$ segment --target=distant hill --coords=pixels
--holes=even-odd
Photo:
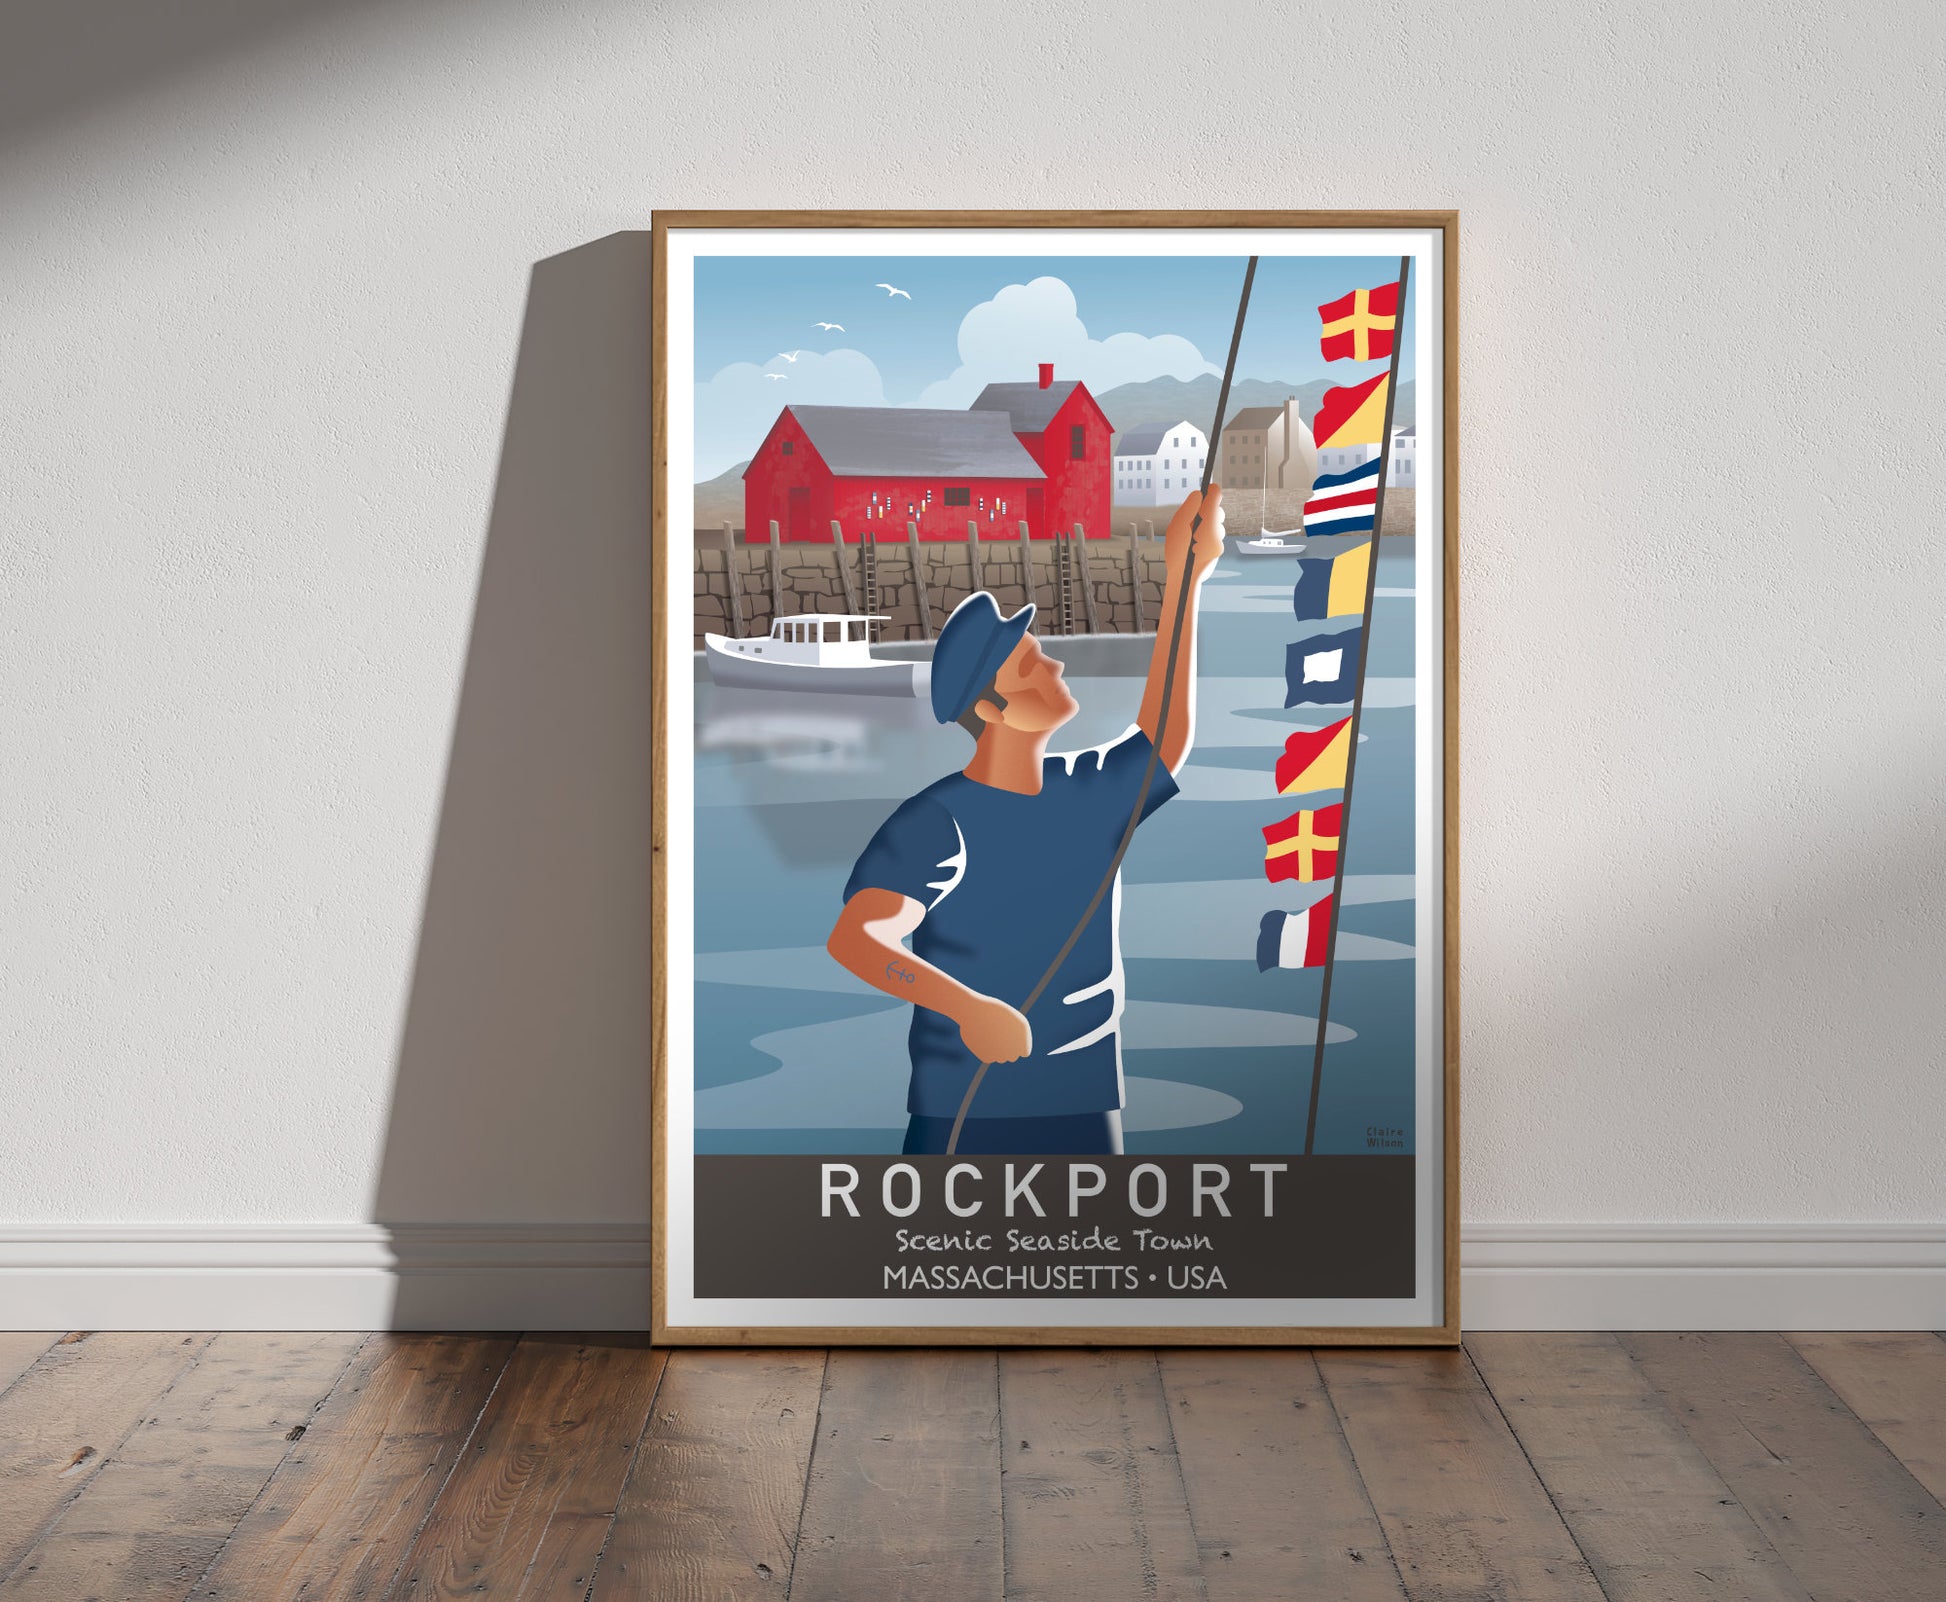
[[[694,488],[695,503],[694,526],[705,529],[718,528],[727,521],[741,528],[744,520],[744,505],[742,475],[748,461],[737,463],[713,479],[696,484]]]
[[[1190,420],[1207,429],[1214,412],[1221,381],[1213,374],[1186,381],[1168,377],[1119,386],[1096,397],[1119,435],[1126,430]],[[1300,386],[1280,381],[1238,380],[1231,385],[1230,414],[1253,406],[1281,406],[1288,396],[1296,395],[1304,422],[1312,423],[1326,390],[1336,386],[1336,380],[1319,379]],[[1407,380],[1400,385],[1395,408],[1394,427],[1404,427],[1414,423],[1415,381]]]

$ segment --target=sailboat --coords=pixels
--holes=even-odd
[[[1233,548],[1246,555],[1294,554],[1301,551],[1304,545],[1302,527],[1290,530],[1270,530],[1267,526],[1267,495],[1268,463],[1267,459],[1264,468],[1264,480],[1260,490],[1260,532],[1257,538],[1237,542]]]

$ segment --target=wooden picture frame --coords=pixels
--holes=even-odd
[[[825,211],[659,211],[652,219],[652,423],[650,449],[653,463],[653,589],[651,597],[653,655],[652,718],[655,747],[652,827],[654,971],[651,977],[653,1120],[651,1129],[653,1186],[653,1339],[667,1345],[1456,1345],[1460,1336],[1458,1218],[1459,1215],[1458,901],[1457,901],[1457,633],[1458,370],[1457,369],[1458,214],[1451,211],[1396,211],[1396,212],[1132,212],[1030,211],[1030,212]],[[678,635],[683,578],[678,562],[687,561],[692,567],[692,590],[708,587],[717,565],[701,554],[697,526],[703,520],[690,486],[703,476],[697,417],[707,368],[724,355],[714,347],[706,359],[697,329],[699,287],[717,267],[697,263],[779,261],[852,261],[860,257],[913,259],[922,247],[947,265],[991,255],[1009,261],[1017,258],[1079,259],[1097,253],[1105,260],[1194,255],[1240,267],[1248,255],[1254,277],[1258,261],[1306,263],[1302,273],[1293,267],[1293,283],[1312,280],[1305,276],[1316,257],[1369,266],[1371,259],[1403,257],[1406,316],[1397,319],[1396,346],[1412,345],[1413,379],[1402,378],[1398,356],[1393,357],[1376,481],[1393,484],[1401,465],[1392,461],[1393,446],[1400,440],[1390,407],[1408,383],[1435,373],[1436,382],[1416,385],[1414,425],[1424,427],[1430,414],[1437,424],[1417,439],[1418,461],[1436,451],[1436,472],[1416,482],[1413,499],[1412,669],[1417,690],[1412,705],[1414,837],[1420,844],[1413,858],[1411,903],[1418,933],[1409,965],[1415,993],[1414,1112],[1410,1138],[1413,1295],[1372,1297],[1232,1297],[1237,1308],[1338,1302],[1415,1310],[1412,1321],[1312,1319],[1280,1323],[1277,1319],[1239,1318],[1237,1323],[1211,1321],[1225,1298],[1216,1296],[1167,1302],[1158,1293],[1117,1299],[1114,1295],[1032,1296],[1034,1311],[1017,1320],[1010,1316],[953,1319],[950,1311],[967,1300],[952,1292],[918,1295],[919,1281],[883,1296],[744,1295],[741,1281],[735,1295],[715,1296],[698,1293],[699,1260],[703,1272],[723,1277],[727,1261],[743,1262],[746,1243],[753,1264],[760,1260],[771,1265],[763,1271],[782,1274],[782,1265],[812,1261],[805,1256],[807,1241],[823,1241],[817,1230],[829,1226],[824,1214],[849,1196],[869,1195],[872,1173],[867,1171],[860,1187],[832,1198],[812,1192],[793,1202],[793,1208],[818,1209],[816,1225],[803,1222],[791,1208],[779,1209],[779,1197],[799,1198],[796,1178],[784,1189],[769,1188],[769,1179],[752,1192],[712,1180],[703,1187],[711,1198],[741,1198],[733,1208],[711,1205],[708,1249],[697,1243],[697,1173],[722,1171],[725,1156],[746,1164],[782,1163],[775,1173],[796,1176],[799,1166],[815,1158],[824,1169],[843,1152],[806,1148],[769,1154],[697,1153],[696,1102],[717,1087],[698,1091],[696,1081],[697,898],[694,886],[699,825],[696,823],[695,685],[706,674],[694,657],[684,660]],[[749,518],[742,549],[727,532],[721,549],[721,571],[741,621],[747,598],[754,624],[768,611],[779,622],[799,615],[799,603],[786,603],[779,588],[779,545],[797,528],[795,507],[769,523],[775,544],[759,533],[755,545],[768,545],[767,553],[750,544]],[[866,561],[865,546],[877,546],[870,518],[890,516],[887,547],[901,543],[896,524],[909,521],[916,542],[910,551],[919,607],[943,615],[943,604],[937,609],[922,564],[929,534],[921,534],[919,519],[903,519],[892,501],[905,496],[905,478],[881,477],[864,512],[866,527],[843,526],[844,547],[826,543],[821,561],[835,564],[853,603],[855,575]],[[1031,537],[1015,552],[1026,587],[1055,597],[1050,614],[1059,606],[1058,580],[1061,562],[1073,563],[1075,543],[1050,525],[1046,550],[1034,545],[1043,537],[1023,519],[1018,526]],[[932,1217],[939,1185],[954,1158],[936,1155],[893,1157],[889,1147],[868,1157],[882,1175],[888,1167],[913,1167],[911,1199],[917,1205],[923,1190],[925,1211],[911,1216]],[[1366,557],[1371,575],[1361,580],[1366,588],[1365,611],[1358,636],[1358,696],[1365,692],[1365,654],[1377,632],[1374,595],[1379,593],[1378,568],[1386,559],[1386,540],[1394,539],[1392,519],[1382,514],[1385,489],[1379,488],[1381,520],[1374,531],[1379,555]],[[776,956],[781,948],[802,953],[824,934],[815,919],[797,918],[795,928],[752,933],[750,954]],[[863,1234],[854,1231],[842,1251],[885,1260],[900,1217],[864,1209]],[[1153,563],[1162,547],[1144,554],[1140,526],[1129,542],[1129,593],[1134,597],[1137,628],[1152,618],[1162,628],[1157,606],[1144,611],[1144,561]],[[1085,530],[1078,545],[1091,625],[1097,595],[1114,589],[1099,578],[1104,553],[1089,545]],[[793,389],[790,370],[777,364],[814,356],[821,365],[844,353],[780,352],[765,369],[777,368],[776,378],[754,380],[772,392]],[[1369,378],[1375,369],[1362,344],[1353,359],[1329,365],[1349,370],[1325,374],[1337,386]],[[977,528],[968,539],[970,577],[963,586],[981,586],[980,574],[991,571],[997,555],[988,556]],[[1269,468],[1258,515],[1259,540],[1274,544]],[[1333,879],[1327,937],[1330,956],[1338,953],[1337,903],[1343,899],[1341,879]],[[871,279],[887,279],[883,271],[859,275],[860,293],[885,294],[891,304],[901,291],[887,281],[863,290]],[[1179,1165],[1201,1155],[1193,1150],[1147,1166],[1177,1178],[1176,1195],[1181,1196]],[[985,1165],[958,1158],[962,1167],[974,1170],[968,1188],[987,1185],[998,1155],[986,1157]],[[1296,414],[1296,402],[1286,403],[1282,424],[1286,462],[1301,431],[1288,420]],[[873,1305],[873,1316],[817,1317],[819,1307]],[[1251,1260],[1254,1272],[1277,1272],[1289,1257],[1260,1251]],[[746,597],[739,585],[768,566],[770,599],[760,592]],[[1348,266],[1342,287],[1347,292],[1370,290],[1380,282],[1367,272],[1362,278]],[[1118,1181],[1123,1167],[1140,1166],[1141,1152],[1081,1166],[1111,1167]],[[752,309],[752,353],[769,341],[761,336],[768,320],[761,307]],[[1327,1172],[1316,1165],[1339,1159],[1291,1153],[1303,1166],[1295,1171],[1302,1176]],[[782,406],[774,428],[783,428],[787,415],[800,420],[821,407]],[[984,1190],[990,1224],[999,1226],[997,1213],[1004,1188]],[[1339,1154],[1347,1164],[1372,1164],[1373,1173],[1392,1157],[1388,1152],[1362,1158]],[[1018,510],[1005,495],[992,497],[1000,522]],[[1270,810],[1252,813],[1249,822],[1260,825],[1273,821],[1278,798],[1271,791]],[[1317,1077],[1314,1069],[1308,1133],[1318,1125]],[[1312,367],[1317,365],[1319,322],[1308,323]],[[1208,443],[1210,458],[1235,450],[1227,437]],[[1071,1306],[1077,1316],[1072,1323],[1042,1312],[1055,1303],[1064,1311]],[[1326,1061],[1326,1024],[1319,1023],[1316,1063]],[[926,1260],[945,1261],[964,1251],[963,1245],[943,1248]],[[834,453],[815,440],[802,452],[822,459]],[[1020,413],[1010,415],[1015,435],[1031,446],[1035,442],[1020,429]],[[672,788],[680,792],[683,816],[672,820]],[[1427,574],[1437,574],[1438,596],[1422,592]],[[692,652],[700,627],[694,619],[702,602],[692,600]],[[1277,898],[1275,884],[1260,885],[1268,908]],[[1219,426],[1239,417],[1234,404],[1215,419]],[[1419,501],[1425,482],[1434,485],[1436,503]],[[1195,346],[1214,367],[1224,353]],[[1295,317],[1294,302],[1276,307],[1279,318]],[[1361,701],[1353,734],[1365,729],[1366,712]],[[1055,1232],[1069,1224],[1058,1216],[1048,1218],[1046,1228]],[[884,1203],[892,1206],[892,1177],[885,1173]],[[1083,453],[1082,428],[1075,424],[1074,454]],[[719,1006],[710,1012],[712,1023],[735,1009]],[[1159,530],[1170,514],[1159,505],[1154,526]],[[996,1299],[985,1295],[971,1299],[991,1311]],[[1264,1203],[1270,1205],[1272,1176],[1264,1176]],[[867,494],[862,476],[845,489]],[[1226,514],[1236,543],[1236,516],[1226,504]],[[919,512],[939,517],[931,501],[918,506]],[[928,617],[925,636],[931,640],[938,617]],[[1348,823],[1359,816],[1355,804],[1342,813]],[[1142,1313],[1139,1323],[1127,1321],[1127,1307]],[[821,1181],[844,1190],[842,1175]],[[1172,1315],[1179,1306],[1195,1315],[1187,1320]],[[1267,916],[1263,942],[1275,943]],[[1339,1166],[1332,1173],[1363,1172],[1362,1168]],[[1303,506],[1303,497],[1316,495],[1302,487],[1294,491]],[[851,343],[865,340],[847,329],[841,329]],[[878,816],[896,800],[880,798]],[[1115,479],[1115,493],[1135,478]],[[793,1139],[810,1138],[804,1129],[789,1132]],[[1437,857],[1436,871],[1428,872],[1427,856]],[[1423,905],[1433,891],[1437,894],[1437,907]],[[858,604],[845,604],[845,614],[858,614]],[[1220,1263],[1225,1246],[1214,1247],[1214,1260]],[[834,393],[835,377],[818,393]],[[726,971],[720,962],[709,970],[720,977]],[[1329,1191],[1304,1190],[1306,1196],[1327,1196]],[[1293,378],[1282,371],[1256,377]],[[1357,857],[1355,836],[1345,855]],[[1039,386],[1046,389],[1049,375],[1044,367]],[[1127,442],[1134,431],[1123,429],[1117,436]],[[1307,1060],[1311,1054],[1308,1039],[1300,1045]],[[1154,248],[1146,252],[1134,250],[1138,241]],[[1311,318],[1327,307],[1306,307]],[[1245,326],[1241,310],[1236,316],[1237,331]],[[1430,941],[1438,950],[1431,956],[1423,948]],[[1423,1112],[1429,1104],[1436,1114],[1428,1121]],[[1062,487],[1049,480],[1047,496]],[[955,499],[953,515],[958,517],[963,502]],[[960,1104],[960,1119],[966,1119],[967,1102]],[[841,319],[826,315],[824,322],[837,325]],[[1359,744],[1349,744],[1353,764]],[[1167,600],[1166,578],[1158,600]],[[1236,366],[1234,338],[1229,366]],[[1015,278],[999,277],[998,283],[1017,283]],[[792,959],[806,968],[810,957]],[[962,353],[968,335],[961,325]],[[841,1207],[838,1222],[848,1228]],[[1169,1316],[1146,1316],[1151,1309]],[[1429,741],[1424,731],[1436,723]],[[1041,1158],[1051,1163],[1060,1158]]]

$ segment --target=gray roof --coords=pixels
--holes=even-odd
[[[1179,429],[1194,429],[1195,425],[1183,420],[1167,425],[1148,426],[1130,430],[1121,435],[1112,454],[1123,455],[1153,455],[1159,451],[1165,438]]]
[[[1056,383],[1044,390],[1036,383],[994,383],[987,385],[971,405],[974,411],[1003,412],[1011,417],[1011,429],[1017,433],[1041,433],[1077,386],[1076,380]]]
[[[1181,427],[1177,425],[1153,426],[1132,430],[1122,435],[1115,446],[1114,455],[1153,455],[1158,451],[1162,440],[1169,432],[1170,427]]]
[[[889,475],[895,474],[981,478],[1043,479],[1046,475],[1014,436],[1005,413],[914,408],[795,405],[789,408],[831,471],[838,476]]]
[[[1284,411],[1283,406],[1261,406],[1239,410],[1225,426],[1224,432],[1240,429],[1265,429],[1282,418]]]
[[[1395,430],[1395,438],[1405,438],[1416,437],[1416,425],[1407,425]]]

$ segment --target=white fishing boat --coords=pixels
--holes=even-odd
[[[917,698],[929,694],[931,662],[875,658],[870,651],[870,624],[888,620],[881,616],[811,613],[777,620],[767,636],[741,638],[705,633],[706,658],[713,683],[727,687]]]

